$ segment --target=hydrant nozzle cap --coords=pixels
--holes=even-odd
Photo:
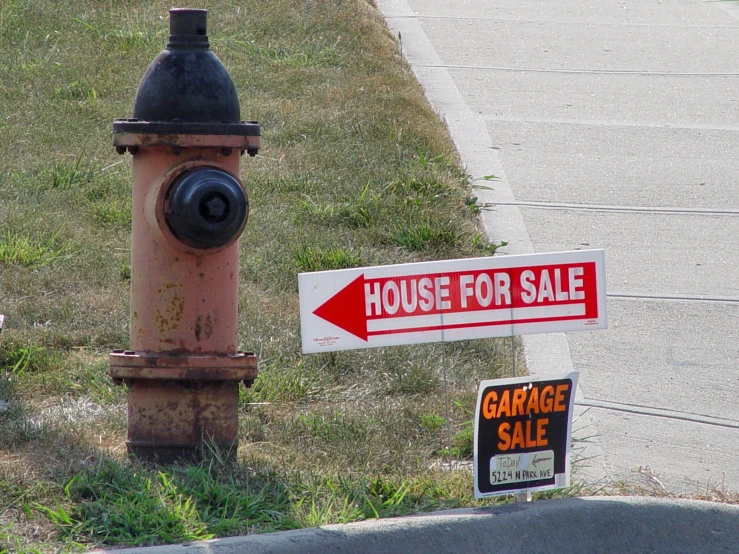
[[[207,10],[203,9],[174,8],[170,10],[170,32],[169,41],[167,44],[167,49],[186,48],[201,48],[205,49],[209,48],[209,44],[207,34]]]
[[[215,167],[205,166],[186,171],[176,178],[168,192],[168,199],[165,215],[167,225],[178,240],[189,247],[200,249],[218,248],[236,240],[243,230],[248,216],[248,200],[238,180],[230,174]]]

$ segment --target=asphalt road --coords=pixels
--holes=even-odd
[[[604,247],[606,251],[609,329],[605,331],[526,337],[525,346],[530,371],[540,374],[580,371],[576,429],[581,438],[583,464],[577,474],[584,481],[606,483],[629,479],[678,492],[696,492],[709,484],[739,491],[739,162],[739,3],[695,0],[557,0],[379,0],[380,7],[431,103],[445,120],[471,177],[496,174],[501,180],[473,183],[492,186],[475,190],[479,200],[487,205],[483,218],[491,238],[510,241],[504,255]]]

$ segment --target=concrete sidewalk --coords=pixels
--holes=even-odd
[[[478,552],[492,554],[565,552],[569,554],[618,553],[646,553],[697,554],[739,551],[739,507],[697,501],[676,501],[648,498],[597,498],[556,500],[472,510],[456,510],[395,519],[378,520],[344,525],[335,525],[277,533],[220,539],[189,544],[107,551],[107,554],[324,554],[328,552],[354,554],[374,553],[397,554],[445,554]]]
[[[739,490],[739,126],[739,3],[695,0],[619,0],[542,2],[530,0],[379,0],[379,4],[432,104],[446,121],[469,173],[475,178],[492,173],[502,178],[475,192],[488,206],[483,219],[492,238],[511,242],[505,254],[605,248],[609,297],[609,331],[525,337],[527,361],[534,374],[581,371],[576,428],[594,439],[583,454],[591,458],[579,475],[590,481],[624,480],[641,468],[671,491],[688,492],[709,483]]]

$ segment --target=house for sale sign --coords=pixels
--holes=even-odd
[[[299,287],[303,352],[308,353],[409,344],[511,336],[526,334],[599,329],[607,327],[605,284],[605,257],[602,249],[556,253],[478,258],[371,267],[299,274]]]

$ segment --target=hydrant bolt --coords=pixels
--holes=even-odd
[[[218,223],[223,221],[227,214],[228,209],[227,200],[219,193],[209,193],[209,196],[201,203],[200,208],[202,216],[210,223]]]

